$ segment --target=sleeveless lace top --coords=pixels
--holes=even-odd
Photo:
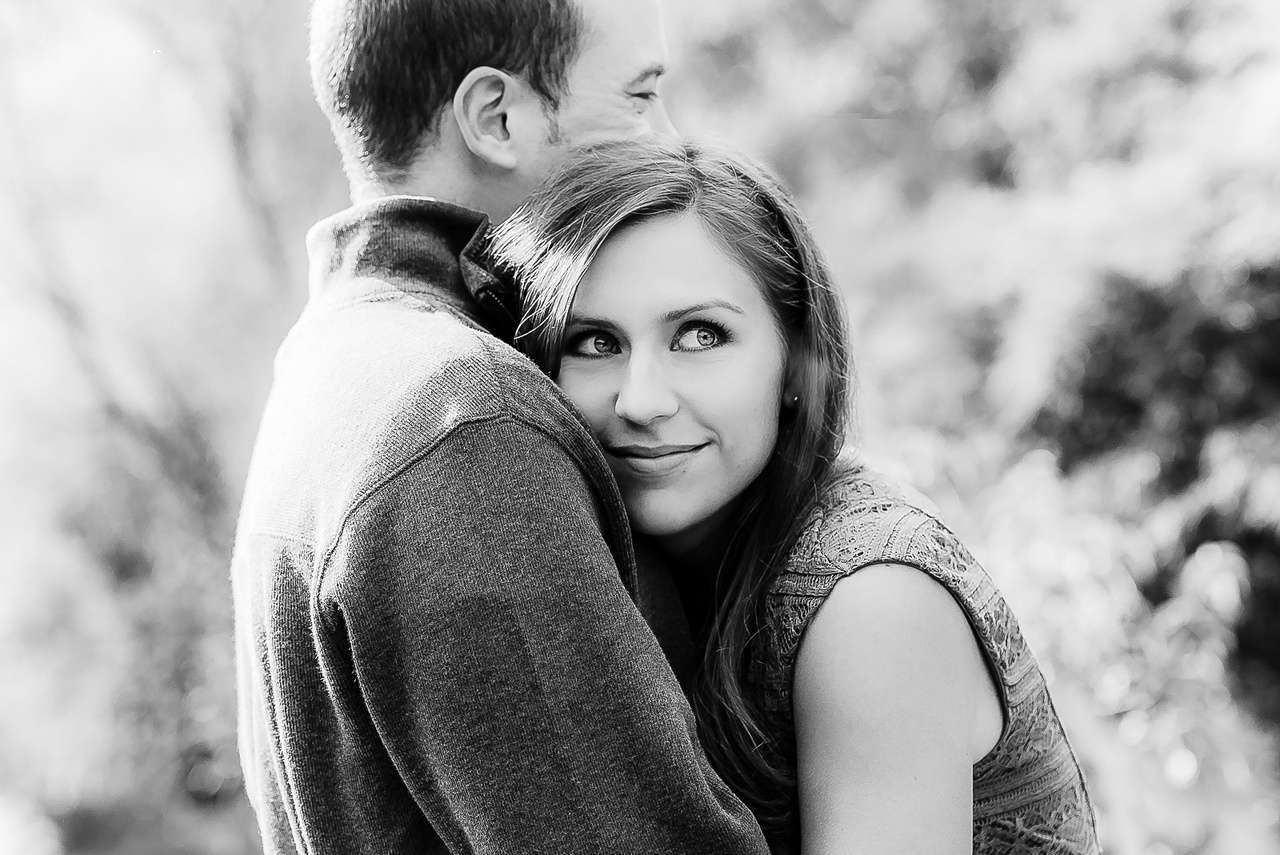
[[[991,667],[1000,696],[1005,725],[995,747],[973,767],[973,853],[985,855],[1096,855],[1099,851],[1092,809],[1081,772],[1049,696],[1043,675],[1022,636],[1014,616],[989,577],[949,530],[859,465],[842,468],[811,515],[786,564],[767,594],[764,626],[753,647],[749,670],[750,689],[761,698],[773,743],[795,780],[795,748],[792,691],[795,662],[804,631],[839,579],[875,563],[893,563],[916,567],[943,585],[961,605]],[[761,819],[775,855],[800,852],[798,813],[793,793],[786,815]]]

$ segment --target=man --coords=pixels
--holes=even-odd
[[[636,573],[622,504],[598,448],[545,376],[484,328],[511,320],[493,280],[470,256],[489,216],[501,217],[576,144],[671,131],[657,92],[664,51],[656,7],[646,0],[322,0],[313,8],[312,67],[317,98],[331,121],[357,205],[313,228],[307,239],[312,266],[310,303],[281,349],[244,497],[234,556],[241,746],[247,785],[268,853],[764,853],[765,844],[751,816],[712,773],[696,741],[691,713],[659,645],[634,604]]]

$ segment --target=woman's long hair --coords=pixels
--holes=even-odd
[[[840,300],[809,230],[788,194],[768,172],[743,156],[691,143],[647,141],[609,144],[585,150],[494,232],[489,248],[494,262],[517,282],[523,309],[516,343],[554,378],[558,372],[565,329],[580,283],[602,245],[621,228],[655,217],[692,212],[728,254],[752,274],[772,309],[789,348],[786,376],[799,401],[783,409],[777,444],[762,473],[746,491],[717,580],[717,608],[694,697],[703,744],[715,768],[754,811],[768,831],[789,823],[795,782],[770,734],[762,709],[748,688],[751,640],[761,627],[765,597],[843,443],[850,383],[845,324]]]

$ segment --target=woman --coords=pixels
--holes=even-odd
[[[524,310],[520,341],[586,417],[616,474],[637,537],[650,541],[672,566],[705,657],[694,699],[705,748],[719,772],[756,813],[777,853],[1097,853],[1092,812],[1080,773],[1037,668],[1011,613],[988,578],[948,530],[851,460],[837,460],[848,403],[845,332],[838,298],[807,228],[786,193],[766,173],[743,158],[688,144],[648,142],[609,145],[582,155],[495,232],[492,252],[519,283]]]

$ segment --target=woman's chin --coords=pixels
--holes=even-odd
[[[636,533],[663,543],[682,540],[688,537],[698,528],[704,517],[696,517],[686,514],[673,513],[670,509],[649,508],[628,506],[628,512],[633,529]]]
[[[696,521],[678,518],[667,515],[637,513],[629,509],[633,530],[637,533],[659,541],[666,541],[670,539],[677,539],[696,527]]]
[[[697,557],[720,541],[717,535],[723,521],[723,514],[718,512],[676,514],[668,510],[661,512],[654,509],[646,513],[644,509],[633,509],[629,507],[633,531],[654,541],[667,553],[673,556]]]

